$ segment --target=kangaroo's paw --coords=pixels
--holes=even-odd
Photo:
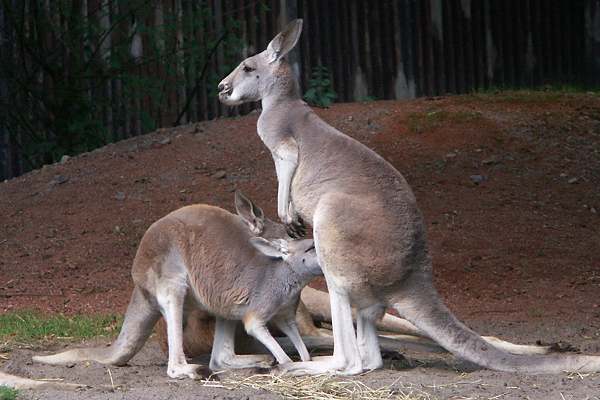
[[[179,379],[183,379],[187,378],[194,379],[200,379],[207,376],[208,374],[204,366],[196,364],[179,364],[177,365],[169,366],[167,373],[170,378]]]
[[[332,356],[313,357],[313,361],[288,363],[280,365],[277,369],[283,373],[296,376],[301,375],[335,374],[336,375],[356,375],[362,373],[363,369],[360,362],[349,364],[343,361],[339,360]]]
[[[273,357],[269,355],[235,355],[224,360],[214,361],[211,360],[210,369],[213,371],[231,369],[258,368],[265,369],[272,368],[275,363],[275,361]]]

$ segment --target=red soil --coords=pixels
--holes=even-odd
[[[585,94],[561,95],[540,93],[453,97],[407,101],[342,104],[317,112],[328,122],[374,149],[399,169],[412,186],[427,221],[437,286],[452,310],[465,319],[586,321],[590,326],[600,326],[600,97]],[[257,113],[241,118],[223,119],[160,131],[112,145],[0,184],[0,312],[26,308],[63,313],[124,311],[132,286],[129,271],[138,243],[146,228],[155,220],[177,208],[190,203],[210,203],[232,210],[233,192],[237,187],[263,207],[268,215],[275,217],[276,181],[272,160],[256,134]],[[479,185],[472,182],[473,174],[485,177]]]

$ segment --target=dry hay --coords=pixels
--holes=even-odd
[[[392,384],[378,388],[372,388],[358,380],[341,378],[328,375],[321,375],[306,377],[296,377],[285,375],[257,374],[245,378],[233,379],[229,378],[220,380],[219,382],[208,380],[202,383],[206,386],[223,388],[233,390],[244,388],[258,390],[264,390],[281,396],[288,399],[311,399],[322,400],[353,399],[376,400],[388,399],[401,400],[434,400],[430,395],[409,385],[404,385],[398,381]]]

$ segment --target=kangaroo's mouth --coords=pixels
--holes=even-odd
[[[227,97],[231,95],[233,91],[233,88],[228,88],[219,92],[219,96],[223,97]]]

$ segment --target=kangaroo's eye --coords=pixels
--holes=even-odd
[[[255,69],[250,67],[246,65],[243,66],[243,71],[247,73],[254,71]]]

